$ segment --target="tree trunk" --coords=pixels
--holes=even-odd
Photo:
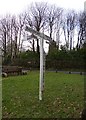
[[[37,52],[39,55],[39,39],[37,39]]]
[[[35,52],[34,43],[34,38],[33,40],[33,46],[32,44],[33,48],[33,52]]]
[[[4,33],[4,57],[6,57],[6,30]]]
[[[17,34],[15,37],[15,46],[14,57],[15,59],[17,56]]]
[[[21,38],[21,34],[22,28],[20,27],[19,37],[19,41],[18,50],[19,53],[19,49]]]
[[[52,27],[50,27],[50,38],[52,38]]]

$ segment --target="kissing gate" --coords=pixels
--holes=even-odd
[[[42,95],[44,88],[44,66],[45,68],[44,64],[45,60],[44,62],[44,53],[43,44],[43,40],[53,41],[52,40],[52,39],[43,33],[39,33],[39,32],[34,30],[31,28],[27,26],[26,25],[26,29],[25,30],[30,32],[31,34],[32,32],[32,37],[36,38],[36,37],[40,39],[40,74],[39,87],[39,100],[42,100]]]

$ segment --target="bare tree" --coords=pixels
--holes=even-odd
[[[72,10],[73,11],[69,11],[66,15],[65,19],[63,19],[63,28],[65,40],[67,49],[71,49],[70,50],[74,47],[74,35],[75,31],[74,31],[77,24],[76,20],[76,16],[77,16],[76,12]]]
[[[31,4],[31,5],[28,12],[27,13],[27,21],[28,25],[34,29],[39,32],[40,31],[42,30],[45,24],[45,19],[47,7],[47,3],[45,3],[41,2],[40,4],[40,2],[38,3]],[[39,40],[37,39],[36,38],[37,42],[37,51],[39,54]],[[34,45],[34,39],[33,41],[33,47]]]
[[[82,48],[83,44],[86,43],[86,13],[84,12],[83,12],[79,14],[78,18],[78,22],[77,26],[78,30],[77,28],[78,34],[77,47],[78,48]]]
[[[18,48],[18,43],[17,45],[18,41],[18,30],[19,32],[18,22],[16,16],[13,16],[12,20],[13,30],[13,34],[15,47],[14,48],[14,58],[18,57],[17,56]]]
[[[62,15],[63,12],[63,9],[62,8],[58,8],[58,12],[57,10],[58,14],[56,20],[55,28],[56,36],[56,44],[58,47],[59,50],[60,38],[61,34],[62,36],[62,30],[61,32],[62,26],[62,21],[63,23],[62,18],[63,13]]]
[[[9,21],[8,16],[5,17],[0,20],[0,38],[2,39],[0,39],[2,42],[2,49],[4,53],[4,58],[6,56],[7,52],[7,46],[6,48],[8,41],[9,43],[9,29],[10,25],[9,27]]]
[[[53,28],[56,22],[57,17],[58,13],[58,8],[54,5],[50,5],[52,6],[48,6],[47,17],[47,23],[49,24],[47,24],[49,27],[50,35],[49,35],[52,39]]]
[[[48,10],[47,10],[47,16],[46,16],[46,19],[47,19],[47,27],[49,29],[49,36],[54,40],[54,44],[57,44],[53,46],[56,46],[57,45],[59,47],[59,41],[60,41],[61,16],[63,11],[62,8],[57,7],[55,5],[50,5],[48,6]],[[52,45],[53,45],[53,43],[49,45],[49,50],[53,47]],[[53,39],[53,36],[55,36],[56,33],[56,42],[55,42],[55,39]],[[52,46],[52,47],[51,47]]]
[[[20,47],[21,50],[20,46],[21,48],[22,44],[21,46],[22,42],[22,38],[21,38],[23,33],[24,27],[26,23],[26,18],[27,14],[25,13],[23,13],[19,15],[18,18],[18,22],[19,30],[18,43],[18,52]]]

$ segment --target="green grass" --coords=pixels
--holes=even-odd
[[[79,118],[84,107],[84,77],[83,75],[75,74],[69,74],[50,72],[46,72],[45,77],[45,88],[42,101],[39,101],[38,97],[39,89],[39,72],[37,71],[31,71],[33,72],[29,72],[28,75],[22,76],[13,76],[5,78],[3,78],[2,85],[3,99],[2,103],[3,107],[2,109],[3,118],[45,118]]]

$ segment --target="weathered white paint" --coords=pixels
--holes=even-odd
[[[44,40],[52,41],[52,39],[43,33],[39,33],[39,32],[34,30],[31,28],[27,26],[25,30],[30,32],[34,35],[32,37],[36,38],[36,37],[40,39],[40,73],[39,86],[39,100],[42,100],[42,96],[44,89],[44,77],[45,65],[45,61],[44,50],[43,46],[44,46],[43,42],[44,44]]]

